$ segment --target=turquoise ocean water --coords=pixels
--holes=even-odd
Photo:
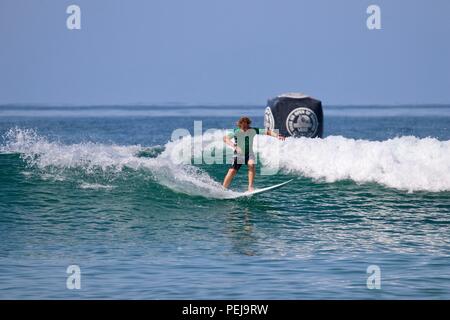
[[[227,169],[227,164],[196,164],[176,163],[173,156],[196,145],[191,137],[171,141],[172,130],[181,129],[194,133],[194,121],[202,121],[202,130],[230,128],[242,113],[253,117],[255,125],[262,126],[264,107],[189,106],[167,107],[123,106],[93,107],[2,106],[0,112],[0,299],[77,299],[81,298],[216,299],[399,299],[450,298],[450,106],[398,107],[325,107],[325,139],[288,139],[283,142],[266,137],[258,139],[259,168],[279,169],[275,175],[258,175],[255,187],[263,187],[294,178],[293,182],[281,189],[249,199],[223,200],[227,193],[219,185]],[[81,290],[68,290],[66,267],[77,264],[81,269]],[[367,289],[367,267],[377,265],[381,271],[381,290]],[[221,151],[219,138],[206,132],[201,141],[211,155]],[[232,186],[235,192],[245,190],[246,170],[244,166]],[[194,155],[191,162],[198,162],[200,156]],[[274,153],[280,156],[273,164]]]

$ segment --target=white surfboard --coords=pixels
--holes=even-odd
[[[285,185],[294,180],[295,179],[291,179],[282,183],[268,187],[254,190],[255,191],[249,192],[249,191],[241,193],[238,194],[228,198],[229,199],[235,199],[243,197],[251,197],[257,194],[258,194],[274,190],[280,188]]]

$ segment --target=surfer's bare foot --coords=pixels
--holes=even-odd
[[[253,186],[249,186],[248,188],[248,192],[253,192],[254,191],[254,187]]]

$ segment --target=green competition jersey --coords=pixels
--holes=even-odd
[[[235,143],[242,151],[242,153],[246,155],[244,156],[248,156],[253,153],[253,141],[254,137],[258,134],[263,134],[263,135],[267,134],[266,129],[254,128],[250,128],[245,132],[239,128],[237,128],[232,130],[228,130],[227,137],[231,139],[235,139]]]

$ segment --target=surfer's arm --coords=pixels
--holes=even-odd
[[[239,147],[234,145],[236,144],[234,142],[232,139],[233,134],[228,134],[223,137],[223,139],[224,143],[229,146],[234,150],[235,150],[239,153],[241,153],[241,151]]]
[[[234,143],[228,135],[225,135],[223,138],[224,143],[229,146],[234,148]]]
[[[286,139],[285,138],[285,137],[269,129],[267,129],[266,131],[265,129],[265,134],[279,139],[282,140]]]

